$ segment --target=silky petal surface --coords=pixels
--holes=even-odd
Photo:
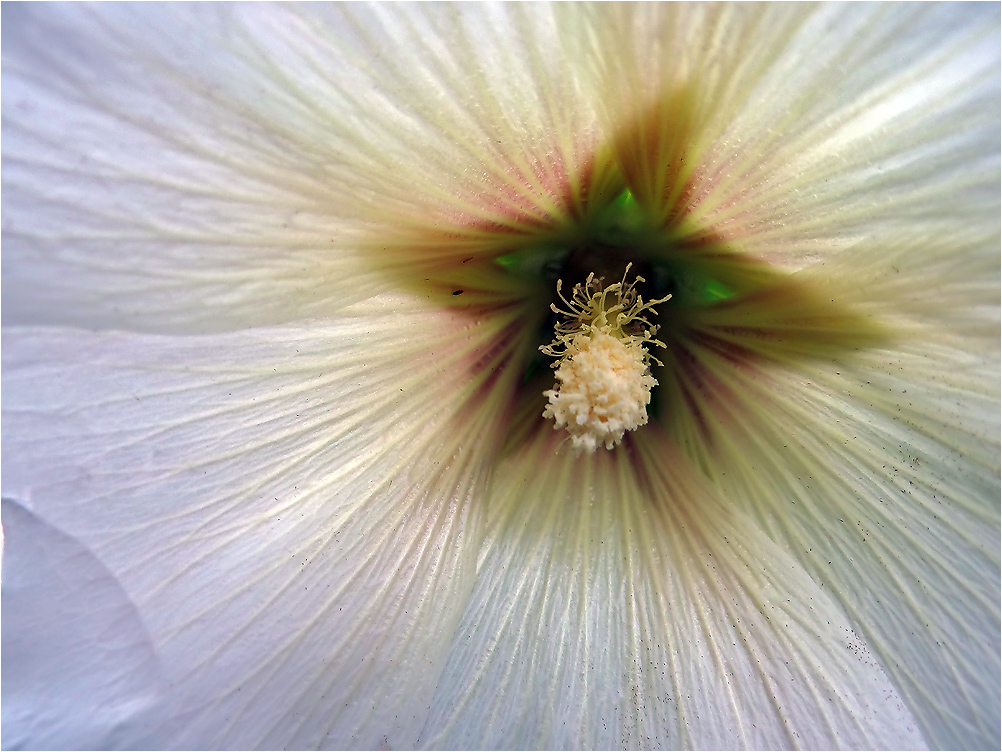
[[[593,61],[591,78],[606,133],[625,130],[631,138],[617,140],[615,150],[631,179],[631,188],[655,210],[684,186],[688,209],[687,222],[716,238],[735,242],[734,249],[791,270],[829,259],[862,239],[874,244],[894,240],[899,233],[926,238],[925,256],[943,253],[935,241],[953,242],[955,233],[979,229],[998,202],[999,126],[999,10],[988,4],[872,4],[864,5],[740,4],[679,4],[664,7],[589,9],[597,18],[582,57]],[[651,110],[652,104],[674,101],[675,110]],[[681,169],[668,161],[676,153]]]
[[[585,160],[594,137],[590,116],[578,106],[549,14],[541,9],[476,12],[446,5],[428,14],[405,8],[236,5],[177,8],[124,5],[5,9],[3,210],[5,219],[4,320],[7,324],[46,323],[170,332],[201,332],[270,325],[331,314],[345,304],[391,288],[389,277],[373,272],[372,235],[411,223],[472,222],[533,212],[540,218],[559,214],[569,178]]]
[[[822,349],[797,351],[808,319],[775,317],[765,320],[739,305],[721,306],[675,347],[689,366],[656,375],[675,386],[666,399],[664,427],[728,500],[794,556],[841,603],[914,712],[930,745],[951,748],[993,748],[998,745],[999,661],[999,371],[997,307],[998,256],[986,239],[958,246],[957,264],[930,260],[923,269],[910,258],[919,244],[891,245],[838,259],[820,272],[805,270],[793,279],[823,280],[827,294],[889,328],[885,344],[833,357]],[[898,263],[914,264],[908,276],[895,271]],[[734,352],[745,352],[741,367],[735,368]]]
[[[977,359],[962,351],[922,349],[863,355],[859,360],[819,369],[808,378],[761,374],[755,379],[740,376],[724,381],[729,399],[708,399],[714,430],[713,473],[729,499],[752,517],[840,602],[920,720],[930,742],[941,747],[991,748],[997,746],[999,689],[998,394],[984,389],[999,378],[997,358]]]
[[[684,456],[660,435],[649,432],[616,451],[581,459],[559,449],[560,438],[546,425],[498,466],[476,585],[421,742],[451,748],[837,748],[912,748],[924,746],[918,727],[870,650],[835,603],[793,559],[693,474]]]
[[[377,301],[331,325],[182,339],[47,329],[7,331],[4,336],[4,485],[38,520],[90,550],[135,606],[165,671],[167,685],[153,710],[98,743],[163,747],[412,746],[472,581],[482,513],[483,457],[493,450],[488,428],[498,403],[481,403],[483,392],[468,368],[478,357],[496,368],[498,316],[483,324],[464,316],[432,312],[404,298]],[[61,745],[72,743],[74,728],[57,719],[45,738]],[[47,609],[47,591],[30,592]],[[426,336],[415,341],[409,327],[420,327]],[[40,708],[47,702],[44,692],[31,699]]]

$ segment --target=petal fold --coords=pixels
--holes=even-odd
[[[133,603],[107,568],[86,547],[40,520],[16,501],[3,499],[3,534],[2,639],[3,727],[6,748],[82,749],[121,744],[120,730],[153,706],[164,693],[164,669]]]

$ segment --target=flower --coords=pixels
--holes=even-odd
[[[300,747],[999,746],[998,162],[999,14],[996,6],[680,6],[324,7],[4,7],[3,722],[10,746]],[[665,366],[652,368],[651,419],[612,449],[578,456],[542,416],[553,374],[539,348],[552,340],[555,280],[616,279],[633,262],[652,285]]]

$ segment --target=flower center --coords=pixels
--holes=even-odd
[[[670,295],[645,303],[635,287],[646,280],[638,276],[628,284],[627,277],[632,264],[627,264],[621,281],[604,287],[604,280],[590,273],[585,282],[575,285],[570,301],[561,293],[561,280],[557,280],[557,292],[565,307],[551,306],[551,310],[564,317],[555,327],[555,340],[539,348],[543,353],[559,359],[553,364],[557,381],[553,389],[543,392],[549,401],[542,417],[555,419],[555,429],[566,428],[575,450],[593,452],[601,445],[611,450],[622,440],[624,433],[647,424],[647,407],[651,399],[651,389],[659,383],[650,375],[650,360],[661,363],[646,350],[647,345],[666,346],[654,338],[658,328],[643,315],[648,311],[654,314],[653,306],[669,300]]]
[[[732,442],[731,426],[755,409],[740,389],[748,377],[767,385],[773,370],[796,368],[809,361],[830,360],[887,342],[889,333],[876,319],[842,304],[809,273],[772,267],[761,234],[778,221],[764,215],[755,222],[733,220],[743,209],[717,200],[712,176],[703,175],[690,121],[693,111],[683,93],[656,103],[568,174],[550,174],[544,165],[529,177],[512,164],[512,177],[463,203],[394,225],[393,230],[370,237],[368,260],[394,284],[468,319],[470,343],[465,363],[470,375],[472,405],[493,402],[506,431],[500,452],[515,448],[549,419],[567,432],[576,451],[623,445],[626,456],[634,456],[630,432],[649,423],[701,464],[712,447]],[[758,233],[757,255],[742,247],[741,230]],[[655,344],[663,349],[658,360],[647,351]],[[560,280],[572,290],[568,300],[560,291]]]

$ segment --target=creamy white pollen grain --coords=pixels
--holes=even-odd
[[[554,419],[556,428],[566,427],[575,448],[592,452],[601,444],[609,450],[621,441],[625,432],[646,424],[648,420],[646,407],[650,402],[651,388],[658,383],[650,374],[647,362],[647,354],[642,345],[635,342],[625,342],[596,328],[591,331],[577,335],[568,348],[555,373],[559,386],[543,393],[550,401],[542,415]]]
[[[552,344],[539,348],[546,354],[557,357],[554,388],[543,393],[549,400],[542,417],[555,419],[555,429],[566,428],[575,449],[593,452],[601,445],[610,450],[620,443],[626,431],[637,429],[648,422],[647,407],[651,400],[651,389],[659,383],[651,375],[649,365],[652,357],[644,347],[649,344],[665,345],[652,337],[658,330],[642,315],[656,305],[668,300],[670,296],[645,303],[635,290],[635,284],[644,281],[640,276],[630,284],[626,283],[627,266],[622,280],[606,287],[591,274],[584,284],[576,284],[570,301],[560,293],[561,283],[557,283],[557,291],[566,308],[551,305],[552,310],[565,316],[566,320],[556,326],[556,336]]]

